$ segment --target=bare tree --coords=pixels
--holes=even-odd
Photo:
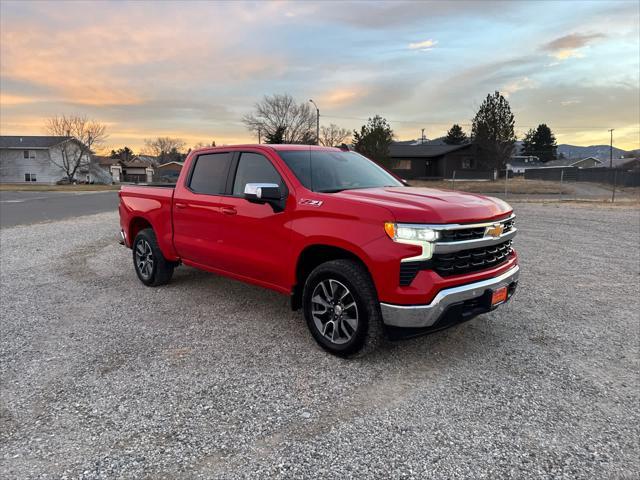
[[[192,147],[188,150],[190,151],[206,147],[215,147],[216,145],[215,140],[211,140],[213,141],[209,144],[205,142],[200,141],[198,142]]]
[[[59,144],[55,148],[60,153],[60,157],[52,155],[51,162],[64,171],[69,181],[73,180],[77,171],[90,163],[92,149],[97,146],[102,145],[107,137],[105,125],[93,120],[90,120],[83,116],[62,116],[48,118],[45,128],[50,135],[72,137],[72,138]]]
[[[335,124],[331,123],[328,127],[324,126],[321,126],[319,143],[324,146],[332,147],[333,146],[338,146],[349,141],[351,133],[348,129],[342,128]]]
[[[290,94],[276,94],[271,96],[265,96],[261,101],[256,103],[253,112],[244,116],[242,120],[248,130],[264,138],[281,138],[283,143],[315,143],[316,114],[311,109],[308,103],[297,103]]]
[[[186,142],[180,138],[164,137],[158,137],[154,139],[144,139],[145,147],[143,147],[143,152],[149,155],[152,155],[158,158],[161,164],[171,156],[175,156],[175,152],[180,152],[185,147]]]

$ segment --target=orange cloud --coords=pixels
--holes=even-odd
[[[348,105],[367,94],[363,87],[342,87],[344,88],[339,88],[326,93],[320,97],[320,103],[323,105],[333,107]]]
[[[40,100],[36,97],[32,96],[7,94],[3,92],[0,92],[0,106],[11,106],[27,104],[34,103]]]
[[[549,52],[551,56],[559,60],[565,60],[569,58],[581,58],[585,55],[578,50],[583,48],[593,41],[605,37],[605,35],[600,33],[590,34],[577,34],[573,33],[556,39],[543,45],[543,49]]]

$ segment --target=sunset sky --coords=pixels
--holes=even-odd
[[[515,115],[519,138],[531,126],[547,122],[562,143],[589,145],[609,142],[608,128],[616,128],[614,145],[626,149],[640,148],[640,9],[638,1],[400,2],[158,2],[16,2],[1,0],[0,130],[3,135],[42,135],[45,118],[58,114],[81,114],[108,124],[108,149],[126,145],[138,149],[146,137],[180,136],[190,145],[215,139],[218,145],[254,141],[239,120],[263,94],[290,93],[301,102],[313,97],[321,111],[321,124],[335,123],[353,130],[375,113],[389,119],[398,139],[417,138],[424,127],[428,138],[440,137],[454,121],[469,130],[470,121],[486,94],[496,89],[507,95]]]

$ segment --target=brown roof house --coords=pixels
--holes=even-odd
[[[410,144],[393,142],[389,147],[390,156],[393,162],[392,172],[405,179],[452,179],[455,171],[455,178],[463,179],[493,179],[493,171],[479,169],[474,145],[470,143],[459,145],[435,144]]]

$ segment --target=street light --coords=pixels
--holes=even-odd
[[[316,139],[316,145],[319,145],[319,141],[320,121],[320,116],[319,109],[313,99],[308,100],[313,104],[316,110],[317,116],[317,120]]]

